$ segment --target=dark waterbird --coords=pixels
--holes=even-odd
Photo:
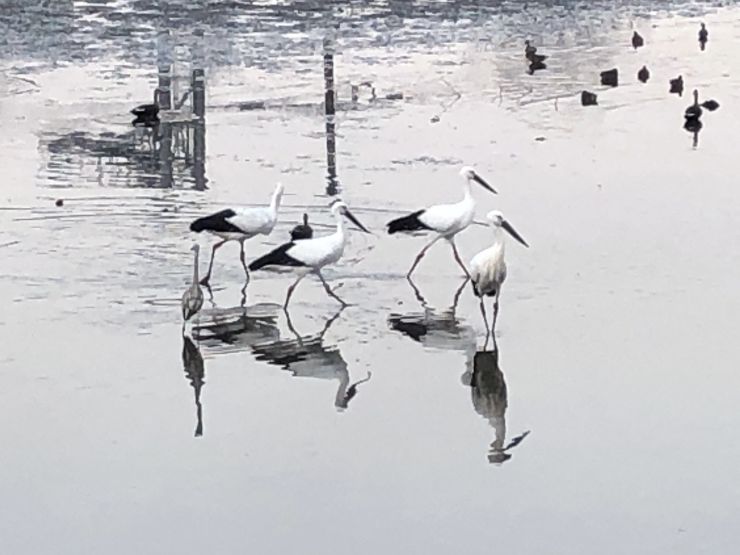
[[[682,95],[684,88],[683,78],[680,74],[678,77],[669,81],[670,87],[669,92],[677,94],[680,96]]]
[[[701,23],[701,27],[698,34],[698,38],[700,43],[701,49],[704,50],[709,34],[704,23]]]
[[[545,61],[548,56],[540,54],[537,54],[537,48],[531,45],[530,41],[526,39],[525,44],[525,58],[531,62],[536,63],[541,63]]]
[[[638,48],[644,46],[644,40],[642,36],[636,31],[634,31],[632,38],[632,44],[633,48],[637,49]]]
[[[702,109],[698,101],[698,90],[695,89],[693,92],[694,99],[694,103],[687,108],[684,115],[686,120],[697,120],[701,117],[702,113]]]
[[[613,69],[602,71],[600,75],[601,77],[601,84],[603,85],[615,87],[618,86],[618,68],[613,68]]]
[[[720,107],[718,106],[720,106],[718,102],[710,99],[701,103],[701,106],[706,109],[710,111],[714,111]]]
[[[582,91],[581,96],[581,104],[584,106],[588,106],[597,105],[597,94],[587,91]]]
[[[638,78],[642,83],[646,83],[649,79],[650,77],[650,73],[647,67],[644,65],[638,72],[637,76]]]
[[[153,103],[146,104],[142,104],[130,110],[131,114],[144,121],[158,119],[159,108],[158,101],[158,89],[155,89],[153,96]]]
[[[303,217],[303,223],[296,226],[291,230],[290,235],[292,240],[311,239],[313,236],[313,230],[308,223],[308,214],[304,212]]]

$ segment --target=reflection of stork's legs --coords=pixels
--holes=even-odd
[[[305,276],[307,274],[301,274],[293,284],[289,287],[284,305],[284,309],[287,309],[290,299],[295,289],[300,282]]]
[[[454,240],[454,236],[448,239],[452,247],[455,260],[464,272],[465,276],[469,279],[471,277],[467,269],[462,261],[458,251]]]
[[[206,276],[199,282],[203,285],[208,285],[211,277],[212,269],[215,257],[216,250],[220,248],[227,240],[223,240],[213,246],[209,266]]]
[[[320,270],[316,270],[316,274],[320,279],[322,283],[327,294],[332,297],[339,302],[340,302],[343,308],[350,305],[336,295],[331,289],[321,273]]]
[[[468,282],[470,278],[465,278],[462,283],[457,290],[453,299],[453,303],[451,307],[453,314],[454,314],[457,308],[458,302],[463,290]]]
[[[246,275],[246,283],[250,282],[250,275],[246,264],[245,257],[245,252],[244,245],[245,239],[240,239],[240,260]]]
[[[410,278],[415,269],[430,247],[436,243],[442,236],[437,236],[421,250],[415,259],[412,266],[408,272],[406,277]]]
[[[421,292],[416,285],[409,275],[407,279],[414,292],[417,301],[422,305],[422,309],[427,307],[427,303]]]

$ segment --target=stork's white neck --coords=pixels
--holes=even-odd
[[[280,188],[276,188],[271,198],[270,209],[273,214],[276,214],[280,204],[282,197],[283,192]]]

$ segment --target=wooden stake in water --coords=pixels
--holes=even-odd
[[[191,81],[192,97],[193,115],[199,118],[203,118],[205,115],[205,73],[203,69],[194,69],[192,73]]]
[[[338,185],[336,179],[336,146],[335,123],[335,95],[334,72],[334,62],[333,58],[334,52],[333,43],[330,38],[325,38],[323,43],[324,49],[325,110],[326,130],[327,170],[329,183],[327,189],[327,194],[332,195],[337,194]]]

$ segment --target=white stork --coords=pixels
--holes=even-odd
[[[494,230],[494,241],[491,246],[475,255],[470,263],[472,284],[475,295],[480,298],[480,307],[488,334],[488,324],[484,302],[484,296],[494,296],[493,317],[493,322],[490,330],[493,335],[498,313],[501,287],[505,280],[507,271],[504,258],[505,240],[502,230],[505,230],[520,243],[528,247],[526,242],[504,217],[500,211],[491,211],[485,216]]]
[[[317,238],[297,240],[286,243],[254,261],[249,266],[249,270],[254,271],[269,266],[296,267],[303,270],[295,282],[289,287],[284,305],[286,309],[293,292],[300,281],[309,273],[313,273],[319,277],[327,294],[334,298],[344,306],[348,305],[332,291],[321,273],[321,269],[326,266],[337,262],[342,256],[347,239],[344,222],[342,216],[346,217],[365,233],[370,233],[353,215],[344,202],[336,200],[331,207],[331,211],[336,220],[337,228],[333,234]]]
[[[467,228],[473,220],[475,213],[475,202],[471,192],[470,182],[474,181],[493,193],[498,193],[488,183],[479,176],[473,168],[465,166],[461,169],[460,175],[464,180],[464,198],[456,204],[438,205],[419,210],[409,215],[393,220],[387,224],[389,234],[401,232],[432,231],[436,233],[435,238],[420,251],[407,275],[409,279],[413,272],[430,247],[442,238],[446,239],[452,247],[455,259],[468,277],[471,277],[460,257],[454,239],[456,234]]]
[[[190,230],[197,233],[206,231],[222,239],[213,246],[208,271],[200,284],[209,285],[216,250],[228,241],[235,240],[240,242],[240,259],[246,275],[247,280],[249,280],[249,273],[245,260],[244,241],[259,234],[268,236],[272,231],[277,221],[278,210],[284,190],[282,184],[278,183],[273,193],[269,206],[228,209],[222,210],[208,216],[197,219],[191,223]]]

